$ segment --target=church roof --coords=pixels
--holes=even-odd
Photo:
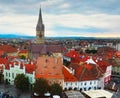
[[[33,53],[46,54],[49,52],[50,53],[61,53],[62,51],[62,46],[60,45],[53,45],[39,44],[34,44],[32,45],[31,46],[31,52]]]

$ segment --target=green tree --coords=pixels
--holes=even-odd
[[[27,77],[23,74],[18,74],[15,78],[14,83],[16,87],[17,88],[21,90],[21,91],[25,91],[29,89],[29,83],[30,85],[29,81],[28,77]]]
[[[20,57],[21,59],[25,59],[27,58],[23,55],[21,55]]]
[[[62,91],[62,87],[57,83],[54,83],[54,84],[50,86],[50,93],[53,95],[61,95]]]
[[[37,78],[34,84],[34,89],[33,87],[34,92],[40,95],[41,96],[43,96],[45,92],[46,93],[48,90],[49,92],[49,86],[46,80],[42,78],[39,78],[38,80]]]
[[[70,64],[70,62],[66,60],[63,60],[63,63],[67,68]]]

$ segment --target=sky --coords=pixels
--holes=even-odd
[[[57,37],[55,36],[64,37],[72,36],[85,37],[116,37],[120,37],[120,0],[0,0],[0,34],[15,34],[24,35],[35,36],[36,34],[36,27],[38,19],[40,6],[42,10],[42,14],[43,22],[45,26],[45,36],[48,37]]]

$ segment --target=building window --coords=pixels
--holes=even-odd
[[[92,83],[93,82],[90,82],[90,86]]]
[[[82,83],[81,84],[82,86]]]
[[[74,84],[77,85],[77,83]]]
[[[66,87],[68,84],[69,83],[66,83]]]
[[[14,73],[12,73],[12,77],[14,80]]]
[[[6,75],[7,77],[7,73],[6,71]]]
[[[58,83],[61,84],[61,82]]]
[[[91,90],[91,87],[89,87],[88,90]]]
[[[93,88],[96,90],[96,87]]]
[[[86,91],[86,88],[84,88],[84,91]]]
[[[30,80],[32,84],[32,77],[30,77]]]
[[[82,88],[80,88],[80,93],[82,90]]]
[[[9,76],[10,78],[10,74],[9,72]]]
[[[86,82],[83,84],[86,85]]]
[[[96,81],[94,81],[94,84],[96,84]]]

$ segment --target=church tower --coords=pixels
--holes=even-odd
[[[37,44],[41,44],[45,42],[44,39],[45,41],[44,36],[44,25],[42,19],[42,17],[41,8],[40,8],[38,22],[36,28],[36,42]]]

